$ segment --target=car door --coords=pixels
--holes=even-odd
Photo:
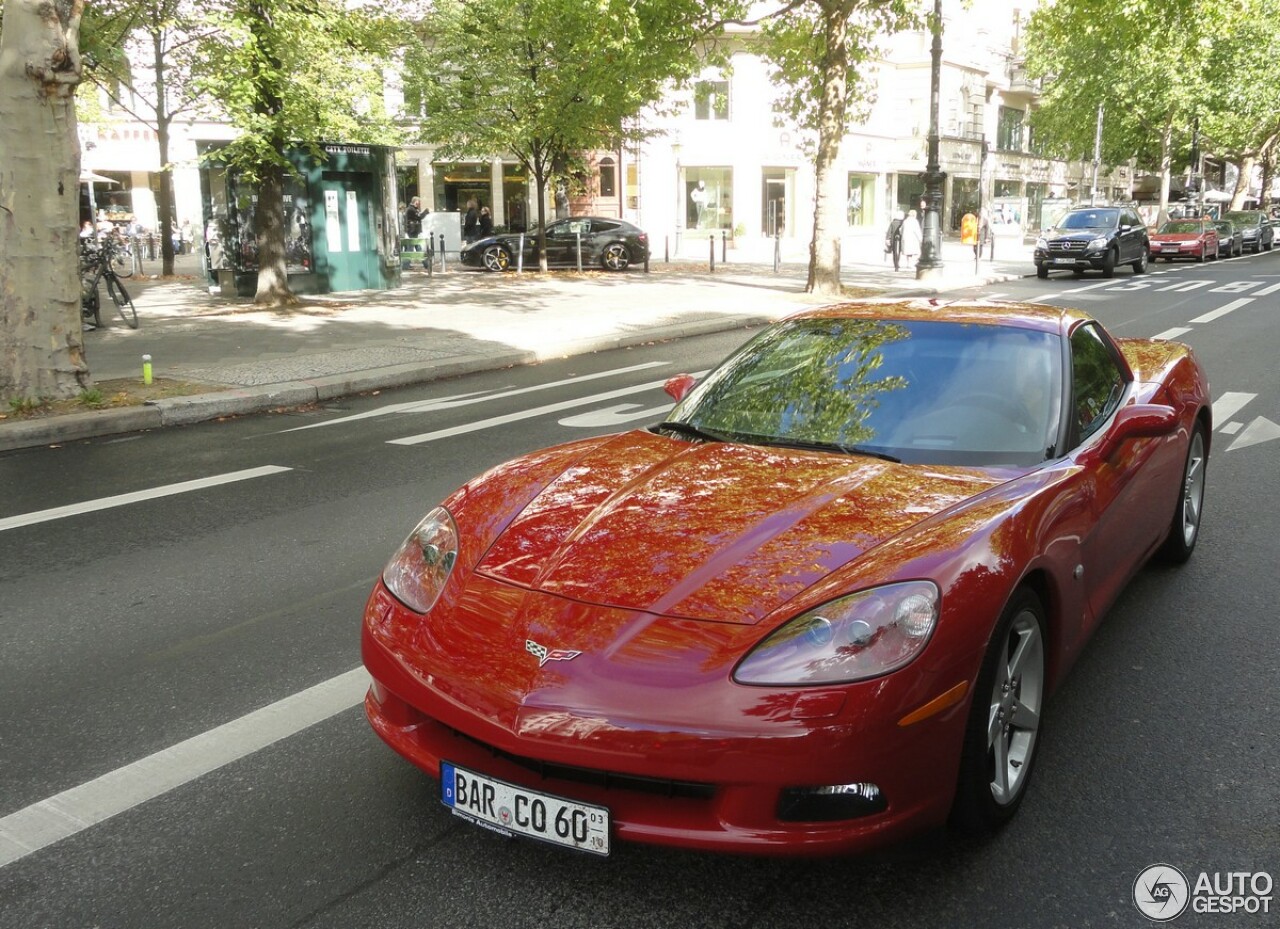
[[[1093,527],[1082,545],[1082,575],[1092,616],[1100,616],[1160,540],[1170,521],[1174,500],[1158,500],[1156,491],[1171,486],[1147,470],[1163,439],[1133,439],[1122,442],[1103,458],[1098,452],[1120,405],[1133,400],[1135,385],[1117,347],[1100,327],[1090,322],[1077,327],[1070,339],[1072,381],[1068,414],[1075,460],[1081,465],[1091,498]]]
[[[1144,223],[1135,211],[1126,209],[1122,211],[1120,221],[1122,230],[1121,235],[1121,254],[1120,263],[1128,263],[1139,260],[1147,246],[1147,237]]]
[[[586,242],[590,229],[590,221],[584,218],[572,218],[555,222],[548,228],[547,239],[547,254],[549,266],[563,267],[576,265],[577,246],[579,235],[583,238],[584,257],[586,249]]]

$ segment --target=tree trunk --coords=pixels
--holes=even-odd
[[[846,3],[825,4],[822,15],[825,43],[825,56],[822,64],[823,88],[818,117],[819,134],[815,162],[816,201],[806,291],[824,295],[840,295],[841,228],[838,221],[843,215],[844,198],[836,188],[840,179],[837,172],[841,143],[846,127],[848,51],[848,11]]]
[[[1241,159],[1237,181],[1230,203],[1230,209],[1234,211],[1243,209],[1245,200],[1249,194],[1250,183],[1254,168],[1257,163],[1257,158],[1253,155],[1247,155]],[[1263,195],[1265,199],[1265,189]]]
[[[255,305],[283,306],[295,305],[299,302],[288,286],[285,246],[285,229],[283,204],[284,184],[284,168],[276,164],[263,165],[261,179],[257,187],[258,200],[254,213],[254,230],[258,255],[258,273]]]
[[[156,100],[155,111],[160,163],[160,180],[157,202],[159,213],[159,231],[161,239],[162,275],[168,277],[174,274],[173,226],[175,220],[174,211],[173,178],[169,157],[171,116],[169,112],[167,98],[167,63],[165,55],[163,31],[158,30],[151,33],[153,44],[153,58]]]
[[[1161,137],[1161,158],[1160,162],[1161,180],[1158,221],[1162,221],[1168,214],[1168,208],[1171,179],[1172,151],[1172,138],[1173,132],[1171,122],[1166,121]]]
[[[77,242],[80,158],[73,95],[82,75],[78,43],[83,0],[6,0],[0,42],[0,365],[0,399],[30,399],[75,397],[90,382],[82,338]]]

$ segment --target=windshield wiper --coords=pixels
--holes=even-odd
[[[883,452],[856,445],[846,445],[838,443],[813,441],[793,438],[756,436],[750,437],[762,444],[795,448],[805,450],[836,451],[848,454],[870,457],[893,463],[901,463],[901,459]]]
[[[676,421],[663,421],[652,428],[665,430],[677,433],[687,437],[719,442],[730,441],[727,436],[688,423]]]

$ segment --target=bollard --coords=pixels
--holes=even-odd
[[[773,270],[775,274],[780,272],[781,259],[780,250],[780,234],[776,233],[775,232],[774,241]]]
[[[711,234],[708,239],[709,245],[709,267],[710,273],[714,273],[715,269],[715,245],[714,234]]]
[[[581,232],[575,232],[575,239],[576,269],[579,273],[583,270],[582,263]]]
[[[150,354],[144,354],[142,357],[142,364],[143,384],[149,386],[153,383],[153,379],[152,358]]]
[[[440,269],[443,274],[446,270],[446,258],[445,237],[442,232],[439,237],[440,251]]]
[[[669,236],[664,236],[664,263],[670,264],[670,241]]]
[[[727,263],[727,233],[725,230],[721,230],[721,263]]]
[[[522,274],[523,270],[525,232],[521,232],[518,239],[517,270],[517,274]]]
[[[428,236],[428,242],[426,246],[423,263],[429,277],[433,277],[434,271],[434,262],[435,258],[434,241],[432,237]]]

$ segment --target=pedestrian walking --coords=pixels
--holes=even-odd
[[[467,207],[463,221],[462,236],[464,241],[470,243],[476,239],[479,227],[479,219],[476,200],[472,199],[467,201]]]
[[[901,228],[903,260],[910,266],[915,265],[920,256],[923,232],[917,217],[917,213],[915,209],[908,211]]]
[[[478,233],[480,238],[485,238],[493,234],[493,225],[492,216],[489,207],[483,206],[479,209],[478,224]]]
[[[895,271],[899,270],[903,244],[902,233],[902,228],[904,220],[904,214],[898,210],[890,223],[885,235],[885,254],[892,256],[893,266]]]

